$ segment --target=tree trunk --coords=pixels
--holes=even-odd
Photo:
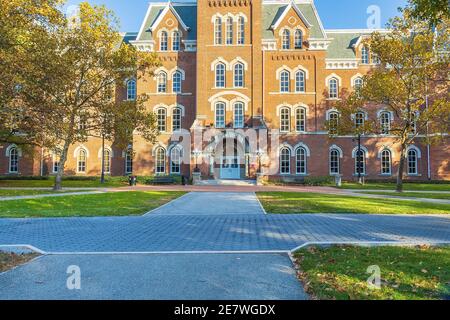
[[[405,164],[405,153],[406,147],[403,143],[401,147],[400,159],[397,176],[397,179],[396,192],[400,192],[399,193],[403,192],[403,176]]]
[[[68,151],[70,144],[68,141],[66,141],[62,150],[60,158],[58,171],[56,175],[55,182],[53,189],[53,190],[58,191],[62,190],[62,178],[64,174],[65,162],[66,164]]]

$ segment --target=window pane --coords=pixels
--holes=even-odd
[[[244,68],[243,64],[239,63],[235,65],[234,70],[234,86],[237,87],[244,87]]]
[[[298,108],[296,111],[296,131],[302,132],[306,131],[306,109],[302,108]]]
[[[129,80],[127,83],[127,100],[135,100],[136,98],[136,81],[134,80]]]
[[[282,49],[286,50],[290,49],[290,31],[288,30],[284,30],[282,36]]]
[[[226,29],[227,29],[226,38],[226,44],[232,44],[233,42],[233,18],[229,17],[227,20],[227,24]]]
[[[307,173],[306,164],[306,150],[303,148],[298,148],[296,154],[296,173],[299,174],[305,174]]]
[[[158,130],[161,132],[165,132],[166,130],[166,110],[161,108],[157,110],[157,116]]]
[[[280,111],[280,131],[283,132],[289,132],[290,130],[290,110],[287,108],[282,108]]]
[[[339,174],[340,172],[340,154],[338,150],[332,149],[330,152],[330,174]]]
[[[180,150],[176,147],[172,149],[171,154],[171,173],[174,174],[180,174],[181,172],[181,154]]]
[[[160,72],[158,76],[158,89],[157,87],[158,93],[165,93],[167,90],[167,74],[164,72]]]
[[[244,44],[245,36],[245,21],[243,17],[239,17],[238,24],[238,41],[237,41],[240,45]]]
[[[225,65],[221,63],[220,63],[216,65],[216,87],[219,88],[224,88],[226,79],[225,78]]]
[[[282,71],[280,77],[280,92],[289,92],[290,90],[290,73],[287,71]]]
[[[165,172],[165,160],[166,162],[165,155],[165,150],[162,148],[158,148],[156,152],[156,164],[155,168],[156,174],[164,174]]]
[[[177,71],[173,76],[173,92],[176,93],[180,93],[182,92],[181,85],[182,80],[182,76],[181,72]]]
[[[296,74],[296,92],[305,92],[305,73],[302,71],[298,71]]]
[[[18,149],[14,147],[15,148],[11,148],[9,154],[9,172],[12,173],[17,173],[18,171]]]
[[[216,117],[215,115],[216,123],[216,128],[224,128],[225,126],[225,104],[223,103],[217,103],[216,106]]]
[[[362,173],[360,174],[365,174],[365,152],[362,150],[358,151],[356,151],[355,162],[355,174]]]
[[[302,49],[303,43],[303,35],[301,30],[296,30],[295,35],[295,49]]]
[[[222,44],[222,22],[221,18],[217,17],[215,21],[215,44]]]
[[[168,37],[167,32],[163,31],[162,33],[161,31],[160,46],[160,50],[163,51],[167,51],[168,49]]]
[[[132,152],[133,151],[129,150],[126,152],[125,159],[125,173],[128,174],[132,173],[133,171],[133,163]]]
[[[243,103],[236,103],[234,106],[234,127],[237,128],[243,128],[244,126],[244,107]]]
[[[181,124],[182,110],[179,108],[175,108],[174,110],[173,108],[172,122],[173,120],[172,129],[173,131],[177,131],[181,130]]]
[[[177,51],[181,50],[180,49],[180,33],[176,31],[174,31],[172,37],[172,50]]]
[[[287,148],[283,148],[280,152],[280,173],[283,174],[289,174],[290,172],[290,150]]]

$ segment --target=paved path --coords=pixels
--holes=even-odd
[[[166,251],[248,251],[270,250],[285,251],[311,241],[400,241],[445,242],[450,242],[450,216],[350,215],[258,215],[227,214],[223,215],[213,214],[211,215],[153,215],[142,217],[25,219],[0,219],[0,244],[29,244],[47,252],[143,252]]]
[[[0,275],[0,300],[15,299],[134,299],[206,300],[224,299],[239,300],[295,300],[307,298],[300,283],[296,279],[295,271],[288,256],[281,254],[167,254],[135,255],[96,255],[44,256],[26,265]],[[81,290],[68,290],[66,284],[68,276],[67,268],[73,265],[79,266],[81,273]]]
[[[17,196],[12,196],[0,197],[0,201],[19,200],[33,199],[42,198],[55,197],[74,196],[81,195],[96,194],[105,193],[105,191],[86,191],[82,192],[75,192],[59,193],[55,193],[31,195]]]
[[[259,201],[254,193],[229,193],[225,192],[221,193],[207,192],[201,193],[193,192],[185,195],[155,210],[146,215],[196,215],[245,214],[265,214]]]

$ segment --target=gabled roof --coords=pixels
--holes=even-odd
[[[304,24],[308,26],[311,38],[322,39],[326,38],[326,34],[319,16],[313,2],[303,0],[303,1],[269,1],[263,1],[262,8],[262,39],[274,39],[273,27],[278,26],[277,23],[281,22],[291,7],[298,13],[300,12],[299,16],[309,22]]]
[[[278,17],[274,24],[270,27],[274,30],[276,29],[286,16],[291,9],[295,9],[294,10],[301,19],[305,25],[309,28],[312,26],[310,23],[303,14],[293,0],[286,6],[285,6],[281,13]]]
[[[185,31],[187,31],[187,40],[195,40],[197,31],[197,4],[190,2],[160,2],[158,3],[150,3],[148,10],[137,37],[137,41],[148,41],[153,40],[153,32],[162,20],[167,12],[171,11],[175,16]]]

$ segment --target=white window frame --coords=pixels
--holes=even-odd
[[[163,71],[162,71],[158,73],[157,80],[157,93],[167,93],[167,73]]]
[[[288,147],[285,147],[281,148],[279,157],[280,167],[280,174],[283,175],[289,175],[291,171],[291,151]],[[287,167],[286,165],[287,163]]]
[[[390,150],[386,149],[383,149],[380,155],[381,173],[381,175],[392,175],[392,153]],[[385,157],[385,152],[388,156],[388,168],[385,167],[386,162]],[[385,173],[385,169],[389,169],[386,171]]]
[[[303,147],[298,147],[296,150],[296,174],[299,175],[307,175],[307,150]],[[303,169],[303,170],[300,169],[304,168]]]
[[[306,108],[302,107],[298,107],[295,111],[296,129],[297,132],[306,132],[306,128],[307,112]]]
[[[328,83],[329,89],[329,98],[331,99],[335,99],[339,98],[339,81],[337,78],[333,77],[334,78],[329,79]]]
[[[132,101],[136,100],[136,80],[134,79],[130,79],[132,80],[128,80],[126,84],[127,90],[127,99],[128,101]]]
[[[304,71],[300,70],[296,72],[295,79],[295,88],[296,92],[305,92],[306,88],[306,75]]]
[[[360,151],[362,154],[362,170],[361,175],[366,175],[366,163],[367,155],[365,151],[366,150],[361,149]],[[358,164],[359,152],[357,149],[354,154],[355,155],[354,159],[354,174],[357,175],[358,175]]]
[[[218,88],[225,88],[226,86],[226,65],[223,63],[217,63],[215,67],[215,87]]]
[[[216,17],[214,24],[214,43],[217,45],[221,45],[222,43],[222,18],[218,17]]]
[[[245,41],[245,21],[244,17],[240,16],[238,19],[237,26],[238,30],[237,31],[237,44],[240,45],[244,45]]]
[[[172,109],[172,131],[177,132],[175,131],[180,131],[182,128],[182,109],[178,107]]]
[[[170,170],[171,174],[178,175],[182,174],[181,173],[181,167],[182,151],[177,147],[173,147],[170,153]]]
[[[294,35],[294,48],[297,49],[303,49],[303,34],[302,30],[298,29],[296,29]]]
[[[282,42],[282,49],[285,50],[290,50],[290,36],[291,38],[290,31],[288,29],[284,29],[282,32],[281,38]]]
[[[418,169],[418,153],[416,149],[410,148],[407,153],[407,174],[410,175],[418,175],[419,170]],[[411,172],[411,164],[412,162],[410,156],[411,153],[414,153],[414,172]]]
[[[281,93],[285,93],[290,92],[290,72],[286,70],[282,70],[280,73],[280,91]]]
[[[18,148],[14,146],[15,147],[10,148],[8,155],[9,158],[8,163],[8,172],[14,174],[19,172],[19,150]]]
[[[329,127],[329,132],[331,135],[335,135],[338,133],[339,121],[340,116],[339,112],[335,111],[331,111],[328,115]]]
[[[158,147],[155,151],[155,174],[158,175],[162,175],[166,174],[166,152],[164,148],[160,147]]]
[[[329,152],[329,171],[330,175],[340,175],[341,171],[340,157],[341,155],[339,150],[335,148],[331,148]],[[334,158],[335,156],[335,160]]]
[[[391,126],[391,113],[387,111],[384,111],[380,113],[380,120],[381,134],[386,135],[390,134]],[[383,121],[387,120],[387,122],[386,123]]]
[[[156,111],[157,118],[157,122],[158,130],[161,132],[166,132],[167,130],[167,110],[164,108],[158,108]]]
[[[234,25],[233,27],[234,22],[232,17],[228,17],[226,20],[226,44],[228,45],[232,45],[233,43]]]
[[[215,105],[215,128],[225,128],[226,122],[226,104],[223,102],[217,102]],[[220,110],[220,115],[219,113]]]
[[[280,110],[280,132],[281,132],[285,133],[290,132],[290,109],[287,107],[282,107]]]
[[[364,64],[369,64],[370,62],[370,58],[369,47],[365,46],[363,46],[361,50],[361,63]]]
[[[125,153],[125,174],[131,174],[133,171],[133,151],[130,149],[128,149]]]
[[[243,128],[244,126],[244,103],[240,102],[236,102],[233,107],[234,123],[234,128]]]
[[[182,93],[182,79],[183,77],[181,72],[179,71],[177,71],[173,74],[172,79],[172,92],[175,93]]]
[[[244,74],[245,72],[245,68],[244,64],[240,63],[236,63],[234,66],[233,70],[234,72],[234,87],[239,88],[244,88],[245,84],[244,80],[245,78]]]
[[[162,31],[160,34],[160,51],[168,51],[168,33],[166,31]]]
[[[77,173],[86,173],[87,169],[87,152],[85,149],[81,149],[78,151],[77,158]],[[83,153],[83,158],[81,157],[82,155]]]
[[[172,50],[175,51],[180,51],[181,47],[181,36],[179,31],[173,31],[172,36]]]

